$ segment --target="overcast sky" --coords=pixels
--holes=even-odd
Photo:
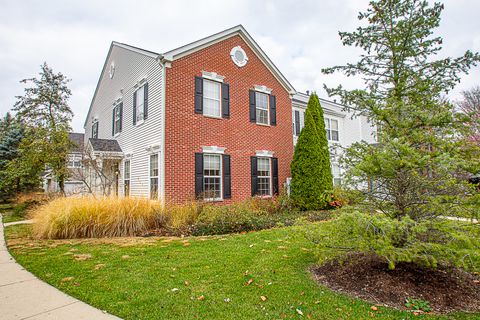
[[[325,67],[356,61],[359,52],[349,47],[342,47],[337,31],[352,31],[358,24],[357,13],[367,7],[368,0],[305,0],[290,1],[286,0],[184,1],[64,1],[13,1],[1,0],[0,21],[0,112],[3,116],[14,104],[15,96],[23,94],[23,87],[18,81],[38,74],[40,64],[45,61],[57,72],[61,72],[71,79],[70,87],[73,93],[70,104],[75,114],[72,126],[75,131],[83,132],[83,123],[110,44],[112,40],[123,42],[157,52],[164,52],[241,23],[298,91],[316,90],[321,97],[326,97],[322,84],[332,85],[343,84],[351,88],[356,86],[359,82],[336,75],[323,75],[320,70]],[[466,50],[480,51],[480,0],[444,0],[445,8],[441,26],[437,32],[444,37],[444,49],[441,56],[459,56]],[[480,83],[480,67],[476,67],[464,78],[450,98],[458,99],[460,92]]]

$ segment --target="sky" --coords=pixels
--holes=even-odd
[[[72,124],[74,131],[83,132],[83,123],[111,42],[118,41],[161,53],[239,24],[242,24],[291,83],[297,91],[316,90],[320,97],[328,98],[322,85],[334,86],[341,84],[352,89],[362,86],[358,79],[347,78],[340,74],[325,75],[320,72],[322,68],[358,61],[359,49],[342,46],[337,31],[353,31],[359,24],[357,17],[359,12],[367,8],[369,0],[210,0],[142,1],[70,0],[16,1],[0,0],[0,112],[2,116],[11,109],[16,100],[15,96],[22,95],[24,86],[19,80],[37,75],[44,60],[57,72],[61,72],[71,79],[69,86],[73,93],[69,103],[75,115]],[[480,51],[480,0],[444,0],[445,7],[440,28],[435,31],[444,38],[444,48],[441,57],[462,55],[466,50]],[[480,67],[475,67],[450,94],[450,99],[457,100],[461,98],[461,92],[480,84]]]

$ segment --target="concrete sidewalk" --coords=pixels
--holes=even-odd
[[[4,235],[4,229],[0,214],[0,319],[5,320],[17,320],[21,319],[42,320],[111,320],[119,318],[105,313],[89,305],[67,295],[37,278],[18,264],[8,252],[5,244]]]

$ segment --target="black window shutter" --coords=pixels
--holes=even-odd
[[[256,122],[256,101],[255,92],[254,90],[250,90],[249,93],[250,111],[250,122]]]
[[[225,118],[229,118],[230,116],[230,103],[229,88],[229,84],[223,83],[222,84],[222,117]]]
[[[203,178],[204,180],[203,171],[203,153],[195,153],[195,194],[197,198],[198,198],[202,197],[203,193]]]
[[[122,130],[123,124],[123,101],[122,104],[121,102],[119,106],[120,110],[120,117],[119,132],[123,131]]]
[[[145,121],[148,117],[148,83],[145,83],[144,88],[144,119]]]
[[[137,94],[136,90],[133,95],[133,125],[136,125],[136,92]]]
[[[295,110],[295,135],[298,136],[299,136],[300,132],[300,112],[297,110]]]
[[[112,113],[112,136],[116,135],[115,134],[115,112],[116,108],[113,108]]]
[[[195,113],[202,114],[203,112],[203,78],[201,77],[196,76],[195,79]]]
[[[277,124],[276,121],[276,98],[274,95],[270,95],[269,100],[270,98],[270,125],[272,125],[273,126]]]
[[[254,196],[258,193],[257,190],[258,173],[257,166],[257,157],[252,156],[251,159],[251,192],[252,196]]]
[[[278,168],[278,158],[273,158],[271,159],[272,167],[272,179],[273,193],[274,195],[278,195],[279,193],[279,187]]]
[[[223,198],[226,199],[231,199],[231,166],[230,155],[225,155],[224,153],[223,158]]]

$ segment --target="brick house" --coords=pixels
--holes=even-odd
[[[122,196],[137,196],[160,200],[166,203],[180,203],[200,197],[208,200],[226,203],[245,199],[252,196],[268,197],[278,194],[290,175],[296,124],[294,107],[300,110],[306,107],[305,98],[297,92],[243,27],[240,25],[162,54],[115,42],[111,45],[85,121],[85,145],[96,146],[99,160],[108,163],[115,175],[115,194]],[[116,140],[123,156],[110,158],[108,153],[99,149],[97,140]]]

